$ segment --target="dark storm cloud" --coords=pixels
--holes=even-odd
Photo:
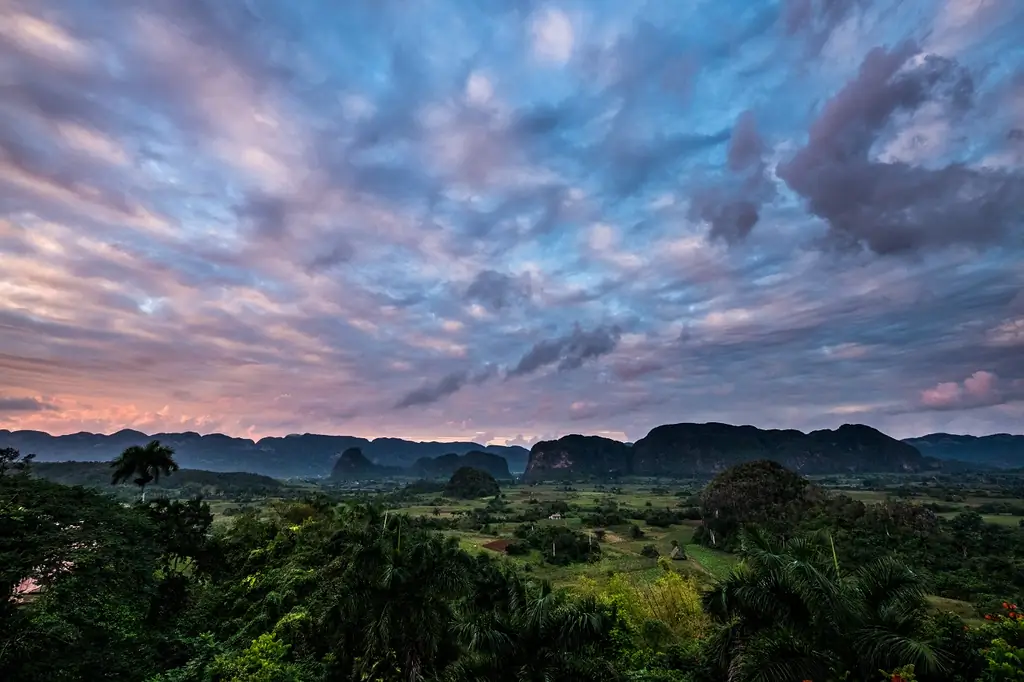
[[[775,197],[774,183],[766,177],[767,167],[764,158],[766,145],[758,130],[756,118],[753,112],[748,110],[739,116],[731,132],[727,154],[728,173],[722,184],[700,188],[694,192],[691,202],[691,216],[710,225],[710,236],[734,243],[747,237],[759,220],[762,205]]]
[[[556,365],[559,372],[580,368],[586,360],[605,355],[613,351],[621,338],[621,329],[616,326],[600,326],[590,330],[585,330],[576,325],[571,333],[561,337],[541,341],[532,346],[509,373],[510,376],[518,376],[532,373],[547,366]]]
[[[826,221],[840,237],[860,242],[878,254],[893,254],[958,244],[991,244],[999,241],[1020,224],[1024,209],[1024,175],[1020,171],[978,170],[957,162],[938,169],[916,167],[902,162],[884,163],[870,159],[871,147],[897,111],[913,112],[927,102],[936,102],[951,109],[954,114],[970,106],[973,90],[971,75],[951,60],[927,56],[918,64],[909,63],[921,50],[911,42],[891,49],[875,48],[866,56],[856,77],[829,100],[811,127],[808,142],[794,157],[779,166],[778,175],[807,202],[810,210]]]
[[[528,276],[515,277],[492,270],[483,270],[477,274],[466,289],[465,296],[467,300],[477,302],[493,311],[500,311],[521,304],[529,299],[531,292],[531,283]]]
[[[481,384],[495,375],[495,368],[491,366],[486,366],[478,371],[460,370],[448,374],[435,382],[428,383],[406,394],[395,405],[396,409],[427,405],[436,402],[457,392],[469,384]]]
[[[4,397],[0,396],[0,413],[29,412],[36,412],[56,410],[57,407],[34,398]]]
[[[408,393],[394,405],[397,409],[433,403],[458,391],[464,386],[469,379],[469,373],[465,371],[459,371],[447,375],[436,382],[425,385]]]

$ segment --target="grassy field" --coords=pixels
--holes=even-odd
[[[1022,517],[1005,514],[982,514],[983,520],[988,523],[1015,527],[1019,525]],[[955,512],[943,512],[938,514],[938,516],[949,519],[955,517],[961,512],[957,511]]]
[[[551,503],[565,503],[571,510],[561,519],[541,518],[530,523],[537,526],[558,526],[582,533],[592,542],[600,546],[600,560],[555,567],[546,561],[536,549],[525,555],[507,557],[532,574],[558,585],[572,584],[584,576],[600,582],[617,573],[628,573],[637,578],[655,578],[663,572],[657,558],[641,554],[650,545],[662,556],[669,556],[674,542],[686,549],[686,560],[671,560],[671,569],[709,581],[727,574],[735,562],[735,556],[701,547],[690,542],[698,521],[685,521],[667,528],[651,527],[644,523],[643,517],[652,510],[680,508],[700,486],[688,483],[669,485],[654,482],[617,485],[528,485],[508,486],[503,490],[505,505],[494,515],[501,520],[487,524],[486,531],[461,529],[443,531],[459,538],[460,547],[473,552],[491,552],[483,546],[498,539],[513,540],[519,522],[508,520]],[[475,510],[485,510],[490,499],[462,501],[442,500],[436,495],[425,494],[389,507],[390,512],[441,519],[458,519]],[[601,505],[615,504],[627,522],[605,527],[602,539],[583,523],[582,517],[595,512]],[[631,524],[640,528],[643,537],[631,538]]]

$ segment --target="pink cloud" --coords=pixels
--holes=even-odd
[[[964,380],[963,384],[965,391],[969,396],[981,399],[986,399],[992,397],[995,392],[995,385],[997,378],[994,374],[986,371],[977,371],[970,377]]]
[[[921,401],[923,405],[933,408],[942,408],[955,406],[959,403],[962,397],[962,390],[959,384],[955,382],[945,382],[939,384],[933,388],[925,390],[921,394]]]
[[[979,369],[961,382],[943,382],[921,392],[920,400],[923,406],[932,409],[946,409],[997,404],[1001,397],[1000,393],[997,387],[998,377],[993,373]]]

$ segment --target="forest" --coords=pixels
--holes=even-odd
[[[771,461],[737,464],[709,481],[638,483],[563,480],[556,486],[496,484],[484,471],[460,471],[446,485],[425,482],[374,492],[311,488],[278,496],[271,486],[254,490],[226,516],[224,503],[159,493],[180,474],[169,447],[154,444],[129,448],[107,468],[106,487],[71,485],[41,478],[30,459],[8,448],[0,456],[0,679],[16,681],[265,682],[465,680],[798,681],[989,682],[1024,679],[1024,531],[1019,519],[1024,496],[1015,477],[979,479],[970,491],[938,479],[832,482],[809,480]]]

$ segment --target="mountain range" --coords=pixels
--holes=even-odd
[[[941,433],[935,433],[924,436],[903,440],[918,449],[923,455],[943,460],[954,460],[976,466],[1003,469],[1017,469],[1024,468],[1024,435],[1014,435],[1003,433],[984,436],[960,435]]]
[[[417,442],[394,438],[369,439],[340,435],[298,434],[254,440],[217,434],[201,435],[196,432],[147,434],[130,429],[107,435],[84,432],[57,437],[40,431],[0,431],[0,446],[36,454],[39,461],[93,461],[114,459],[124,448],[157,439],[174,448],[181,467],[221,472],[246,471],[282,478],[330,476],[343,452],[355,447],[368,464],[356,459],[350,468],[363,474],[384,475],[396,473],[429,478],[444,477],[460,465],[479,466],[498,478],[506,478],[504,466],[489,456],[503,457],[511,474],[525,471],[529,480],[590,475],[684,476],[713,474],[736,463],[756,459],[772,459],[803,473],[890,472],[972,468],[1024,468],[1024,436],[1002,434],[980,437],[938,433],[899,441],[869,426],[852,424],[810,433],[714,423],[701,424],[686,423],[658,426],[633,444],[595,436],[572,435],[536,443],[530,451],[518,446],[486,446],[471,442]]]
[[[910,472],[941,469],[945,460],[946,468],[962,468],[964,462],[977,462],[979,466],[991,466],[993,458],[985,456],[986,444],[974,443],[975,455],[963,458],[951,442],[938,457],[926,456],[912,443],[897,440],[869,426],[854,424],[806,433],[795,430],[767,430],[749,426],[737,426],[712,422],[701,424],[686,423],[659,426],[632,445],[596,436],[569,435],[556,440],[537,442],[532,449],[524,478],[534,480],[583,476],[693,476],[712,475],[741,462],[762,459],[773,460],[804,474]],[[1016,440],[1016,446],[1003,447],[1001,460],[1008,469],[1016,456],[1017,466],[1024,464],[1024,444]]]
[[[111,460],[127,447],[145,444],[154,439],[174,448],[176,460],[184,468],[223,472],[247,471],[282,478],[328,476],[342,451],[356,447],[373,465],[409,469],[422,458],[436,458],[447,454],[463,455],[470,452],[485,452],[503,457],[512,472],[522,472],[527,464],[528,450],[518,446],[486,446],[472,442],[417,442],[394,438],[378,438],[371,440],[352,436],[307,434],[262,438],[257,441],[218,434],[201,435],[195,432],[146,434],[135,430],[125,429],[109,435],[82,432],[68,435],[55,436],[39,431],[18,431],[0,430],[0,448],[12,447],[26,454],[35,453],[38,461],[88,461]]]

